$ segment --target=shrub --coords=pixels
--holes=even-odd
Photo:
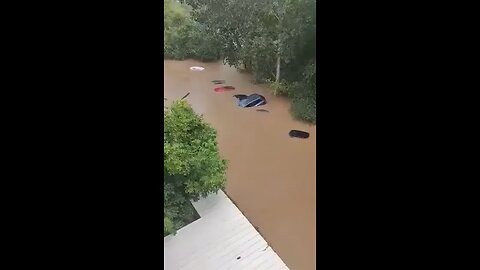
[[[292,105],[291,110],[294,117],[300,120],[316,124],[316,96],[314,91],[303,89],[299,89],[304,86],[300,84],[295,88],[298,90],[293,93],[292,99]]]
[[[164,111],[164,217],[164,234],[171,233],[189,222],[194,214],[189,200],[196,200],[220,189],[224,186],[226,179],[226,161],[220,158],[216,138],[216,131],[199,116],[193,110],[185,101],[176,101]]]
[[[274,95],[281,96],[290,96],[291,92],[292,84],[289,83],[285,81],[281,81],[283,82],[275,82],[271,83],[272,90]]]
[[[291,89],[290,94],[292,98],[292,112],[294,116],[298,119],[316,124],[316,65],[317,64],[313,63],[305,67],[303,74],[303,79],[300,83],[295,83]]]

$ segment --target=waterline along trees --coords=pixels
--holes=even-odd
[[[188,19],[178,20],[184,23],[170,23],[171,19],[165,19],[165,25],[175,25],[164,31],[172,34],[167,34],[165,54],[167,58],[181,59],[190,58],[202,60],[207,59],[211,60],[220,59],[232,66],[244,69],[253,74],[257,82],[272,82],[276,94],[286,95],[293,99],[292,106],[293,114],[300,119],[315,123],[316,117],[316,0],[186,0],[187,5],[176,4],[175,7],[182,8]],[[165,9],[165,18],[175,17],[178,12]],[[179,25],[191,25],[185,30]],[[175,43],[169,35],[178,37]]]

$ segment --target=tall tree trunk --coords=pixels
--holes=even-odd
[[[280,69],[281,59],[279,54],[277,54],[277,59],[276,74],[276,82],[279,83],[280,79]]]
[[[276,75],[275,80],[276,78],[276,83],[279,83],[280,81],[280,73],[281,59],[280,55],[281,51],[281,41],[280,36],[278,36],[277,45],[277,56],[276,71]]]

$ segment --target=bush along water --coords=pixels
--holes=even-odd
[[[193,111],[186,101],[176,101],[164,111],[164,236],[173,233],[180,228],[194,220],[196,213],[190,202],[206,196],[223,188],[226,180],[226,174],[227,162],[220,157],[216,139],[217,135],[215,130]]]

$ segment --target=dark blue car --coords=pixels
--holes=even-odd
[[[249,107],[256,107],[267,104],[267,102],[264,96],[257,94],[253,94],[249,96],[245,95],[234,95],[235,98],[237,98],[237,105],[244,108]]]

